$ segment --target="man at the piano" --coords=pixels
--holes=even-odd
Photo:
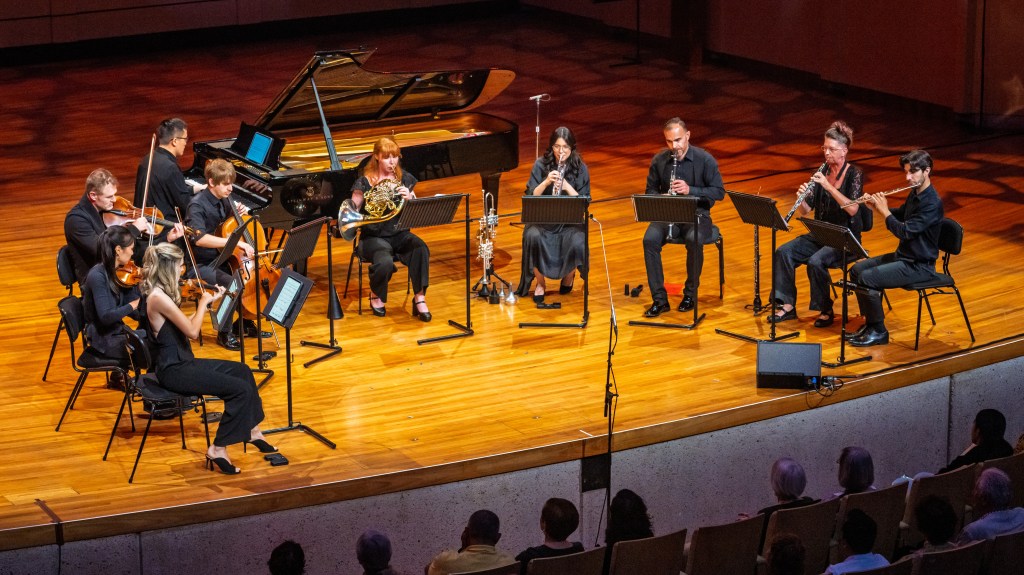
[[[387,220],[362,226],[356,252],[362,260],[371,263],[369,268],[371,293],[370,306],[375,316],[383,317],[386,313],[388,283],[396,269],[394,262],[395,258],[407,266],[414,292],[412,316],[428,323],[432,317],[425,301],[425,292],[429,283],[429,250],[424,241],[407,229],[398,230],[396,216]],[[394,187],[394,194],[406,200],[416,198],[413,189],[417,181],[415,177],[401,169],[399,165],[401,154],[398,144],[390,137],[383,137],[375,142],[372,155],[363,172],[353,185],[351,203],[354,209],[365,212],[366,195],[377,186],[384,188]]]

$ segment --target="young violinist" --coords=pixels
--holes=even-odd
[[[189,270],[189,277],[200,277],[205,283],[226,287],[230,285],[232,278],[230,269],[226,263],[217,268],[211,266],[227,243],[227,238],[216,235],[218,229],[233,213],[229,198],[236,175],[234,167],[229,161],[217,159],[209,162],[203,171],[207,181],[206,188],[198,192],[189,203],[186,222],[198,235],[194,241],[194,251],[195,263],[199,270]],[[218,334],[217,340],[220,345],[231,350],[239,350],[240,344],[232,331],[226,331]],[[245,258],[252,259],[255,254],[254,246],[241,239],[235,249],[241,251]],[[252,337],[256,336],[256,325],[250,320],[246,320],[245,329],[246,335]],[[238,211],[244,215],[247,211],[243,205]],[[271,337],[271,333],[263,332],[260,337]]]
[[[102,216],[103,212],[113,209],[114,202],[117,192],[118,180],[106,169],[98,168],[87,176],[85,191],[78,203],[67,213],[64,224],[65,237],[74,264],[76,276],[80,285],[84,285],[87,273],[100,259],[97,250],[97,241],[100,235],[107,227]],[[140,217],[130,223],[129,230],[137,240],[142,232],[150,231],[150,226],[144,217]],[[181,236],[182,230],[179,225],[168,232],[168,241],[173,241]]]
[[[251,443],[262,453],[273,453],[279,450],[267,442],[258,424],[264,419],[262,403],[251,368],[241,362],[194,357],[189,340],[198,338],[209,305],[224,294],[224,288],[218,286],[214,292],[204,291],[193,314],[188,316],[178,307],[181,300],[178,287],[184,257],[181,249],[169,242],[148,248],[144,258],[143,277],[139,288],[145,299],[145,307],[151,332],[150,337],[156,347],[155,363],[160,385],[176,393],[187,395],[214,395],[224,400],[224,412],[213,442],[206,453],[207,467],[212,470],[216,467],[221,473],[236,474],[241,471],[232,464],[226,447],[241,442]]]

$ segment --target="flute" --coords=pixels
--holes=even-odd
[[[850,201],[840,206],[842,208],[848,207],[857,204],[864,204],[871,196],[871,194],[866,194],[855,200]],[[916,185],[911,185],[900,188],[879,192],[881,195],[886,196],[917,187]]]

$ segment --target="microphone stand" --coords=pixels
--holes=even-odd
[[[545,93],[546,94],[541,94],[528,98],[536,102],[536,111],[535,134],[535,161],[539,156],[540,119],[540,105],[542,101],[550,100],[550,95]]]
[[[610,281],[602,224],[590,213],[589,218],[598,224],[601,237],[602,250],[606,271],[606,278],[609,296],[610,312],[606,375],[603,415],[607,421],[607,450],[604,476],[606,492],[605,510],[609,513],[611,502],[611,461],[613,446],[613,437],[615,413],[617,408],[617,400],[619,396],[614,376],[612,359],[617,345],[618,329],[613,294]],[[588,270],[588,277],[592,270]]]

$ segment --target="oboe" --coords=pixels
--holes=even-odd
[[[804,191],[799,194],[796,201],[790,210],[784,218],[784,220],[787,224],[798,208],[810,195],[813,191],[815,183],[812,175],[811,179],[805,186]],[[823,162],[823,163],[815,173],[815,174],[824,173],[827,168],[827,162]]]

